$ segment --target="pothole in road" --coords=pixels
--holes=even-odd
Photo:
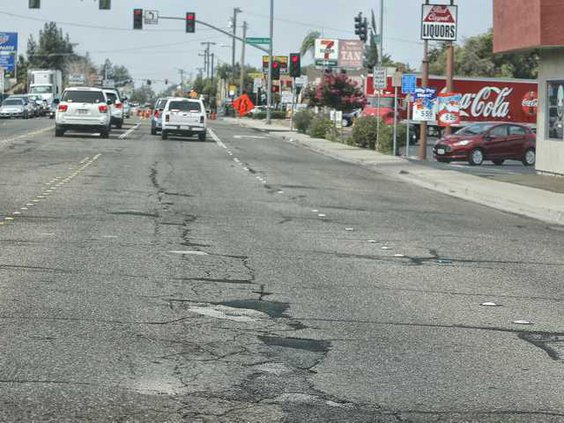
[[[325,357],[331,345],[330,341],[301,338],[265,336],[257,337],[266,345],[270,347],[279,359],[290,364],[291,366],[299,369],[312,371],[311,369],[318,365]]]
[[[546,352],[549,356],[551,358],[556,361],[564,361],[564,334],[555,334],[533,333],[521,333],[518,337],[532,344]]]
[[[285,313],[289,307],[289,304],[280,302],[259,300],[253,299],[243,299],[241,300],[230,300],[221,302],[216,304],[229,307],[241,309],[249,309],[261,312],[273,318],[277,318],[286,317]]]

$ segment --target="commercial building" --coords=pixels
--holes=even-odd
[[[537,48],[540,52],[540,61],[538,81],[537,154],[536,168],[538,172],[551,174],[564,175],[564,24],[564,2],[560,0],[494,0],[494,53],[517,52],[526,52]]]

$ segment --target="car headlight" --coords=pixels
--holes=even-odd
[[[463,140],[459,141],[453,144],[455,146],[465,146],[471,143],[471,141],[469,140]]]

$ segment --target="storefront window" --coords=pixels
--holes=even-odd
[[[550,139],[555,139],[564,140],[564,81],[548,81],[547,84],[548,91],[547,96],[547,103],[548,107],[547,116],[548,128],[547,132]]]

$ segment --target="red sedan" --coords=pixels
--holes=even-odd
[[[485,122],[472,124],[461,129],[452,135],[446,136],[437,141],[433,149],[434,158],[439,162],[468,161],[470,165],[480,165],[486,160],[490,160],[497,165],[502,165],[505,160],[519,160],[526,166],[534,165],[536,157],[536,136],[528,126],[519,124],[507,123],[491,123]]]

